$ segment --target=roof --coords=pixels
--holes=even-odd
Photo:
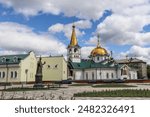
[[[17,55],[8,55],[0,56],[0,65],[13,64],[19,64],[21,60],[23,60],[30,54],[19,54]]]
[[[81,60],[81,62],[80,63],[76,63],[69,61],[69,66],[73,69],[83,69],[98,68],[117,68],[118,67],[118,63],[116,66],[114,62],[115,61],[110,61],[106,60],[98,63],[96,63],[92,60]]]
[[[132,63],[147,63],[142,60],[135,58],[131,58],[129,59],[124,59],[116,60],[116,62],[121,64],[122,62],[122,64],[129,63],[129,62]]]

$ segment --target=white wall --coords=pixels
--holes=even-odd
[[[74,76],[74,80],[83,80],[83,71],[75,71],[73,72]]]

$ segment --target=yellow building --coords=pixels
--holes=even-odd
[[[3,83],[1,82],[10,83],[26,83],[33,82],[35,81],[35,77],[37,62],[35,54],[33,52],[29,52],[28,54],[9,55],[4,56],[0,56],[0,82]]]
[[[46,62],[45,63],[43,66],[43,71],[42,69],[43,73],[43,82],[57,81],[66,80],[67,78],[67,63],[63,56],[52,56],[48,57],[42,57],[42,63]]]

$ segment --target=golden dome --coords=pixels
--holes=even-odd
[[[72,28],[72,32],[70,44],[69,46],[74,46],[78,45],[78,44],[75,31],[75,25],[73,25]]]
[[[101,47],[97,47],[93,49],[91,53],[92,56],[101,55],[101,56],[106,55],[108,54],[106,50],[107,49],[105,49]]]
[[[92,50],[91,52],[91,56],[101,55],[100,56],[108,55],[107,50],[106,49],[101,47],[100,44],[100,38],[99,40],[100,36],[98,34],[98,40],[97,47]]]

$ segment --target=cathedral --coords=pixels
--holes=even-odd
[[[137,79],[137,69],[134,68],[129,66],[126,64],[119,64],[113,59],[105,48],[104,49],[100,43],[100,36],[98,35],[97,41],[97,45],[93,50],[92,49],[90,54],[89,52],[89,59],[82,59],[81,47],[79,45],[76,35],[75,29],[75,25],[73,25],[72,28],[72,33],[70,43],[67,48],[68,67],[69,71],[68,73],[68,77],[74,80],[105,80],[130,79]]]

